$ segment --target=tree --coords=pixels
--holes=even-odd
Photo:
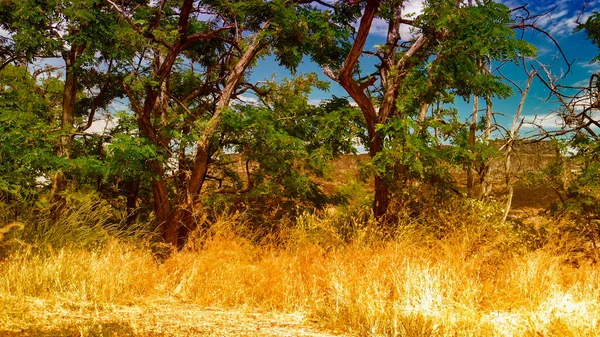
[[[483,96],[494,95],[505,98],[511,91],[497,76],[481,71],[479,60],[486,59],[492,61],[516,61],[522,55],[533,56],[535,48],[522,40],[518,40],[509,25],[513,22],[510,17],[511,12],[506,6],[490,1],[480,1],[477,6],[465,6],[462,1],[428,1],[422,15],[414,19],[407,19],[402,17],[402,1],[367,0],[352,47],[340,69],[324,69],[330,77],[341,84],[362,110],[367,126],[369,138],[368,146],[370,155],[376,163],[392,138],[395,145],[408,150],[411,142],[421,149],[426,148],[428,143],[410,139],[413,130],[427,130],[426,107],[438,98],[452,101],[454,96],[460,96],[466,99],[471,95]],[[380,167],[375,175],[375,194],[373,212],[379,219],[387,213],[393,179],[404,179],[419,156],[406,150],[407,156],[398,165],[382,159],[384,167]],[[386,43],[374,51],[364,50],[374,18],[381,18],[389,24]],[[379,60],[374,73],[361,77],[357,70],[363,54],[374,55]],[[415,37],[403,41],[400,35],[400,25],[408,25],[419,30]],[[394,123],[398,127],[389,127]],[[392,133],[381,132],[386,130]]]
[[[145,3],[129,10],[110,0],[106,0],[117,14],[129,24],[130,32],[127,36],[139,62],[126,62],[122,70],[131,74],[122,84],[135,113],[140,134],[161,151],[163,158],[177,158],[178,166],[174,175],[177,179],[174,193],[169,189],[170,169],[166,161],[152,160],[149,165],[153,172],[152,187],[156,217],[165,241],[177,246],[190,229],[196,202],[206,180],[213,155],[219,151],[218,142],[221,122],[233,99],[250,90],[261,96],[256,86],[245,81],[245,76],[260,56],[273,53],[282,65],[294,70],[305,54],[311,54],[314,60],[333,59],[339,49],[330,46],[343,46],[343,39],[347,36],[346,27],[338,27],[328,22],[329,13],[308,4],[283,1],[249,1],[231,2],[186,0],[180,3]]]
[[[61,58],[64,63],[65,75],[62,93],[62,111],[60,117],[61,136],[58,141],[57,155],[68,160],[73,157],[73,140],[77,132],[81,133],[91,126],[96,112],[110,102],[116,93],[110,89],[115,87],[110,76],[103,76],[99,73],[100,65],[104,64],[110,70],[110,51],[114,46],[115,39],[114,28],[115,21],[101,1],[91,0],[64,1],[60,0],[48,0],[46,1],[15,1],[5,2],[0,5],[0,16],[4,19],[0,25],[12,34],[13,46],[13,53],[29,60],[48,58]],[[62,200],[62,193],[67,185],[67,178],[64,171],[58,169],[53,178],[53,199],[57,204],[57,211]],[[85,121],[77,126],[75,124],[77,116],[86,116]],[[89,88],[93,95],[86,95],[81,92],[84,87]]]
[[[535,141],[551,139],[558,145],[558,160],[541,171],[535,180],[540,181],[554,189],[561,201],[558,208],[564,213],[583,219],[583,231],[590,236],[595,247],[600,233],[600,210],[598,206],[600,201],[600,145],[600,136],[598,132],[600,121],[598,114],[600,107],[600,74],[596,73],[591,75],[587,86],[582,87],[564,86],[559,83],[560,79],[556,76],[545,65],[540,65],[537,74],[538,79],[550,90],[550,97],[554,97],[561,105],[553,112],[553,116],[558,116],[561,122],[556,128],[550,129],[532,122],[537,127],[539,132],[532,137]],[[588,38],[595,44],[600,46],[600,16],[599,12],[594,12],[585,23],[581,24],[576,28],[575,32],[584,31]],[[598,56],[591,59],[592,63],[600,61]]]

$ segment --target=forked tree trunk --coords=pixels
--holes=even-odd
[[[396,53],[397,44],[400,38],[401,7],[395,6],[393,13],[393,18],[389,23],[386,45],[387,49],[382,57],[381,67],[379,67],[381,84],[384,89],[382,100],[377,109],[375,107],[370,95],[365,92],[375,81],[375,77],[360,83],[353,78],[359,59],[362,54],[374,19],[381,4],[380,0],[367,0],[355,39],[341,69],[336,74],[329,68],[324,68],[325,74],[341,85],[354,100],[363,113],[368,131],[370,156],[372,159],[384,149],[384,141],[376,129],[376,124],[384,124],[397,113],[396,102],[400,86],[407,73],[418,64],[413,62],[414,58],[420,59],[429,56],[421,53],[429,41],[424,35],[420,35],[408,50],[398,57]],[[376,174],[374,178],[375,193],[373,213],[379,220],[387,213],[390,199],[390,187],[383,177]]]
[[[511,166],[511,160],[514,149],[514,144],[524,120],[521,117],[522,111],[534,77],[538,74],[536,70],[530,72],[525,89],[521,92],[522,96],[509,133],[509,138],[503,148],[505,149],[505,182],[508,193],[508,197],[506,203],[504,215],[502,220],[502,224],[506,221],[512,205],[512,201],[514,193]]]
[[[204,184],[210,161],[210,152],[211,140],[213,136],[217,131],[223,115],[229,104],[239,83],[247,69],[264,46],[261,40],[260,32],[248,47],[248,48],[240,58],[232,70],[221,93],[214,113],[206,125],[199,140],[198,139],[190,176],[186,183],[186,192],[184,196],[179,198],[178,202],[165,223],[165,241],[176,247],[181,247],[182,244],[193,225],[191,220],[194,212],[194,204]],[[263,30],[270,25],[267,22],[263,27]]]
[[[365,94],[364,90],[352,77],[359,58],[362,53],[372,22],[379,7],[379,2],[376,0],[368,0],[363,15],[360,22],[359,32],[342,68],[338,75],[330,74],[328,75],[339,83],[349,94],[355,101],[364,115],[368,133],[369,141],[369,153],[372,160],[383,148],[383,140],[376,130],[376,124],[382,122],[391,112],[395,97],[392,92],[397,85],[387,82],[387,76],[382,76],[382,80],[388,88],[384,95],[382,105],[378,114],[370,98]],[[373,213],[378,219],[385,215],[388,209],[389,203],[389,187],[383,177],[376,174],[374,180],[375,195],[373,205]],[[399,33],[395,24],[390,24],[388,38],[388,42],[399,37]],[[382,73],[387,73],[389,69],[382,69]],[[394,15],[399,16],[401,12],[395,12]]]

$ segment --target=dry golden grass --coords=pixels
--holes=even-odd
[[[369,336],[600,336],[600,267],[582,260],[575,264],[568,252],[553,244],[537,250],[516,249],[500,231],[492,226],[458,226],[442,238],[433,240],[423,230],[407,228],[395,240],[381,240],[366,228],[359,230],[350,244],[336,237],[331,213],[321,218],[306,216],[297,228],[286,232],[283,245],[256,244],[239,233],[240,224],[224,219],[214,226],[212,232],[194,240],[193,247],[173,254],[164,261],[158,261],[149,250],[115,240],[98,249],[65,248],[37,253],[25,250],[16,250],[0,263],[0,329],[5,335],[160,336],[228,335],[263,336],[322,336],[339,334]]]

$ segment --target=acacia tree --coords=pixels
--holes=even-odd
[[[0,8],[1,26],[11,34],[12,43],[11,48],[13,56],[7,60],[25,59],[42,63],[46,59],[61,58],[65,66],[54,67],[53,71],[64,68],[64,75],[61,110],[59,115],[61,135],[57,143],[57,155],[67,160],[73,158],[73,141],[77,133],[81,133],[91,127],[97,111],[106,106],[118,92],[113,91],[114,80],[99,70],[103,68],[111,69],[110,53],[115,50],[114,45],[115,41],[113,31],[115,22],[102,2],[94,0],[81,0],[75,1],[50,0],[46,1],[12,1],[1,3]],[[67,185],[67,177],[64,172],[68,167],[58,168],[53,178],[53,199],[58,206],[62,200],[62,193]],[[76,117],[85,117],[82,121],[76,125]],[[89,92],[82,92],[85,87]]]
[[[514,38],[515,34],[508,25],[512,23],[509,10],[506,6],[490,1],[478,1],[476,6],[467,6],[461,1],[436,0],[427,2],[422,14],[413,20],[402,17],[402,1],[367,0],[352,47],[340,69],[326,69],[327,74],[342,85],[362,110],[367,126],[369,137],[369,154],[376,162],[392,138],[395,146],[409,148],[411,130],[427,130],[424,104],[432,104],[439,97],[452,101],[452,94],[467,98],[474,93],[479,96],[494,95],[505,98],[511,90],[495,76],[482,71],[478,60],[488,58],[492,61],[514,61],[521,55],[534,55],[534,48],[526,42]],[[387,212],[393,180],[405,178],[410,169],[410,161],[418,161],[418,156],[409,153],[411,159],[404,158],[400,164],[383,161],[387,167],[380,167],[375,174],[375,196],[373,210],[375,216],[381,217]],[[373,51],[364,49],[374,18],[384,19],[388,24],[386,43]],[[363,54],[374,55],[380,60],[374,73],[361,77],[357,71]],[[403,39],[400,35],[401,25],[408,25],[418,30],[416,36]],[[389,171],[395,172],[395,178],[390,179]],[[417,123],[409,122],[415,118]]]
[[[339,49],[345,47],[342,41],[347,35],[347,27],[338,27],[327,20],[331,14],[307,3],[283,1],[254,1],[242,2],[185,0],[181,2],[164,1],[157,3],[145,3],[129,10],[110,0],[106,0],[117,14],[129,25],[130,33],[126,35],[137,55],[137,60],[125,63],[122,71],[132,73],[122,84],[135,113],[140,133],[162,152],[164,160],[151,160],[149,163],[153,173],[152,188],[156,218],[166,241],[176,246],[189,228],[195,204],[205,182],[212,157],[218,149],[218,140],[221,121],[232,100],[249,90],[260,96],[261,92],[256,85],[246,82],[245,77],[260,56],[273,52],[282,65],[294,70],[304,55],[310,53],[316,62],[335,59]],[[169,181],[172,171],[176,171],[175,193],[170,192]],[[178,167],[168,166],[168,158],[177,158]]]

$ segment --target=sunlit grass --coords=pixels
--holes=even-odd
[[[234,219],[220,219],[210,231],[197,237],[193,245],[162,260],[157,259],[148,248],[116,240],[95,248],[65,247],[58,249],[14,249],[0,264],[0,331],[63,332],[84,335],[194,335],[194,323],[186,323],[187,314],[199,316],[202,308],[248,312],[277,313],[299,315],[322,328],[363,336],[600,336],[600,267],[585,259],[574,261],[569,252],[550,242],[538,249],[525,249],[495,226],[458,224],[441,238],[431,239],[427,229],[409,226],[393,239],[382,240],[375,230],[355,229],[356,241],[337,237],[333,213],[323,217],[306,217],[298,228],[282,233],[284,238],[258,244],[241,233],[243,226]],[[223,325],[236,324],[225,319]]]

